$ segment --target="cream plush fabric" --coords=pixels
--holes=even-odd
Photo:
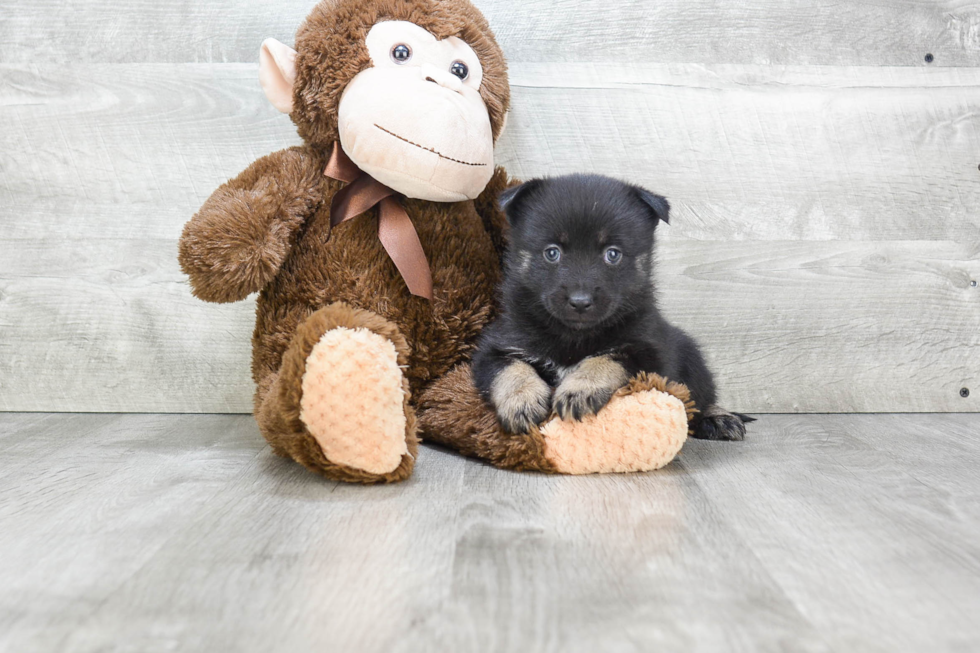
[[[687,439],[688,419],[685,403],[675,396],[654,389],[614,398],[598,415],[589,416],[580,421],[564,421],[556,416],[539,429],[545,441],[545,457],[554,465],[555,471],[568,474],[651,471],[664,466],[676,456]]]
[[[325,456],[336,463],[376,474],[388,473],[398,467],[407,449],[405,437],[406,421],[403,405],[402,375],[397,363],[396,349],[390,340],[367,329],[339,327],[327,331],[316,344],[307,359],[303,378],[300,418],[321,447]]]
[[[357,74],[344,90],[338,109],[338,130],[343,150],[360,169],[406,197],[441,202],[453,202],[476,199],[488,184],[494,172],[492,129],[488,111],[479,91],[484,71],[471,47],[455,36],[438,41],[430,32],[408,21],[384,21],[372,26],[365,40],[373,65]],[[286,114],[293,110],[296,51],[273,39],[267,39],[260,50],[260,83],[271,103]],[[402,44],[411,54],[405,61],[396,61],[391,51]],[[468,74],[462,79],[450,72],[455,64],[464,64]]]
[[[456,37],[439,40],[422,28],[404,20],[378,23],[369,32],[366,42],[374,66],[359,73],[348,85],[341,99],[338,112],[340,140],[345,151],[360,168],[379,181],[409,197],[434,201],[459,201],[476,198],[486,186],[493,172],[493,138],[487,109],[479,93],[482,71],[476,55],[468,45]],[[392,48],[404,44],[412,53],[406,62],[398,63],[391,56]],[[463,80],[449,72],[455,62],[462,62],[468,69],[468,76]],[[412,110],[399,111],[406,104]],[[445,124],[455,127],[448,131]]]

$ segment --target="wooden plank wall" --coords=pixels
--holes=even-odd
[[[507,133],[498,145],[498,159],[517,177],[593,170],[637,181],[668,196],[677,210],[661,238],[658,275],[664,311],[699,337],[719,375],[727,405],[747,412],[973,411],[980,410],[980,189],[980,6],[977,2],[889,0],[708,1],[478,0],[510,60],[514,105]],[[258,45],[269,35],[288,43],[313,2],[220,0],[204,3],[0,0],[0,410],[230,412],[250,410],[249,349],[253,304],[210,306],[193,299],[174,259],[181,227],[214,188],[261,155],[298,142],[291,123],[265,102],[256,79]]]

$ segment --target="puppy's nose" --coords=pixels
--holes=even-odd
[[[576,312],[583,313],[592,307],[593,299],[591,294],[584,292],[574,292],[569,296],[568,301],[569,304]]]

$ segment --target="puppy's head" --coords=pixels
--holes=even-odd
[[[651,256],[656,224],[668,221],[669,205],[666,199],[643,189],[606,177],[594,175],[571,175],[556,178],[532,180],[503,192],[499,201],[511,224],[510,245],[506,259],[504,293],[510,305],[533,311],[542,311],[570,329],[583,330],[609,323],[646,305],[651,293]]]

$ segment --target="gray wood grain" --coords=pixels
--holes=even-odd
[[[962,651],[980,647],[980,549],[977,475],[961,473],[980,464],[978,415],[768,416],[753,424],[745,444],[688,441],[677,463],[649,474],[571,477],[505,472],[424,445],[413,478],[396,486],[364,487],[330,483],[271,453],[249,417],[201,415],[1,415],[0,441],[13,443],[0,454],[14,469],[0,483],[0,651],[182,650],[561,651]],[[945,466],[960,471],[944,476],[928,472]]]
[[[833,2],[829,0],[718,2],[707,0],[671,0],[609,3],[596,0],[532,0],[516,3],[500,0],[476,0],[511,61],[697,62],[720,63],[925,66],[924,54],[934,54],[933,66],[975,66],[980,56],[980,8],[973,2],[950,0],[924,3],[907,0]],[[141,1],[95,0],[67,5],[49,0],[5,0],[0,18],[0,62],[151,62],[253,62],[263,39],[271,36],[291,44],[297,28],[315,2],[303,0],[269,3],[217,0],[207,3],[158,3]]]
[[[768,67],[752,66],[579,66],[573,69],[549,64],[514,66],[515,99],[508,132],[498,148],[498,157],[514,175],[522,177],[578,171],[600,172],[644,183],[670,198],[675,209],[672,230],[698,239],[797,240],[962,239],[975,241],[980,230],[980,172],[980,118],[973,97],[980,97],[980,68],[930,70],[895,68]]]
[[[595,170],[641,182],[670,197],[676,209],[672,229],[690,238],[770,240],[975,239],[980,227],[979,119],[973,98],[980,95],[980,69],[774,68],[755,66],[584,66],[571,70],[559,65],[513,65],[514,107],[496,157],[518,177]],[[0,119],[13,128],[0,131],[0,206],[8,226],[5,237],[35,239],[42,235],[81,237],[174,237],[213,189],[263,154],[298,143],[292,123],[269,105],[259,89],[255,65],[140,65],[0,66]]]
[[[950,477],[942,484],[923,482],[920,466],[974,465],[975,447],[960,441],[966,436],[975,441],[980,424],[963,416],[857,416],[829,415],[808,417],[779,416],[776,428],[767,428],[770,417],[743,448],[723,450],[705,442],[685,450],[682,466],[712,499],[745,546],[770,563],[767,568],[792,601],[836,650],[970,650],[977,631],[971,616],[980,605],[980,552],[976,538],[977,510],[967,507],[976,498],[975,475]],[[897,605],[903,606],[904,624],[893,623]],[[940,602],[949,606],[942,615],[931,611]],[[746,499],[764,509],[745,510]],[[965,448],[972,449],[963,461],[957,460]],[[926,619],[930,627],[916,627]],[[834,596],[832,607],[825,596]]]
[[[424,623],[423,638],[443,641],[445,649],[489,651],[644,651],[656,643],[660,651],[769,651],[788,646],[793,650],[824,651],[823,637],[788,598],[768,572],[739,541],[711,500],[678,465],[658,475],[555,478],[502,473],[492,468],[477,465],[467,469],[460,508],[452,580],[453,601]],[[418,642],[405,642],[399,650],[414,651]]]
[[[975,246],[944,242],[757,242],[729,243],[669,238],[665,230],[656,274],[666,316],[697,336],[718,376],[725,403],[739,411],[790,412],[977,410],[980,362],[980,303],[969,279],[980,278],[980,253]],[[78,262],[62,272],[43,243],[19,242],[3,260],[16,271],[50,260],[49,271],[6,278],[0,310],[3,332],[0,363],[0,410],[73,410],[199,412],[249,411],[252,389],[248,368],[253,302],[209,306],[193,298],[176,264],[172,241],[123,241],[96,253],[85,243],[66,242],[55,256]],[[960,387],[974,388],[969,398],[959,397]]]
[[[671,241],[662,243],[658,277],[666,315],[698,338],[719,380],[723,402],[751,411],[786,412],[977,411],[977,392],[964,399],[959,393],[962,387],[975,388],[980,374],[980,301],[970,281],[980,276],[980,250],[974,245],[935,242],[889,243],[825,242],[735,243]]]
[[[668,195],[676,209],[670,226],[662,230],[661,294],[668,314],[699,337],[717,371],[727,404],[743,411],[977,411],[978,327],[978,271],[980,121],[972,98],[980,92],[980,68],[880,68],[659,65],[637,66],[514,64],[514,110],[497,158],[519,177],[590,169],[631,179]],[[209,306],[193,299],[176,265],[176,242],[182,226],[214,188],[263,154],[298,142],[290,122],[268,106],[257,87],[255,64],[0,65],[0,199],[0,410],[157,411],[248,411],[252,389],[247,369],[252,306]],[[975,389],[968,400],[958,397],[961,386]]]

